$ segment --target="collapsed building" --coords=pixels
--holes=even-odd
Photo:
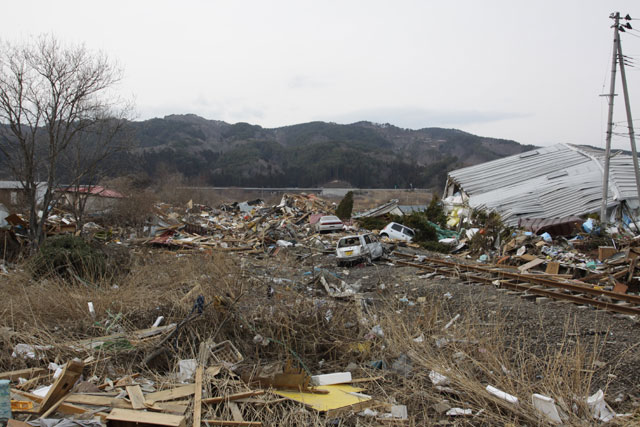
[[[457,207],[495,211],[500,214],[504,223],[512,226],[517,225],[521,219],[544,218],[562,218],[574,215],[583,215],[600,211],[603,185],[605,151],[598,148],[561,143],[449,172],[443,198],[449,208]],[[636,186],[632,156],[617,151],[611,155],[607,203],[607,216],[610,221],[637,217],[640,206]]]

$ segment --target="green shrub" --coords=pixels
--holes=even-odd
[[[30,268],[34,276],[38,278],[45,276],[54,275],[62,277],[69,277],[74,275],[87,280],[96,279],[103,276],[106,271],[106,257],[104,252],[86,242],[83,238],[70,235],[51,236],[43,242],[35,256],[30,260]]]
[[[353,208],[353,192],[349,190],[339,204],[336,210],[336,215],[342,220],[350,220]]]
[[[447,217],[444,211],[443,205],[438,196],[434,193],[430,202],[428,206],[425,211],[426,218],[432,222],[437,224],[442,227],[446,226]]]
[[[415,235],[413,241],[417,243],[432,241],[438,242],[437,233],[435,228],[429,224],[429,221],[425,214],[420,212],[413,212],[412,214],[401,217],[396,221],[401,223],[406,226],[411,228],[415,231]]]
[[[390,221],[382,217],[377,217],[375,218],[362,218],[357,220],[361,227],[368,230],[380,230],[384,228]]]
[[[425,241],[427,242],[422,242],[420,243],[421,247],[425,249],[430,251],[444,253],[448,253],[450,252],[452,248],[448,245],[437,241]]]

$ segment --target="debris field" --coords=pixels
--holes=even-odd
[[[211,207],[190,202],[185,206],[156,204],[154,215],[141,230],[95,218],[79,227],[61,210],[48,220],[51,242],[70,233],[104,255],[106,269],[100,274],[75,268],[71,262],[49,274],[34,274],[33,261],[15,254],[25,245],[24,230],[29,226],[21,214],[8,217],[0,279],[5,296],[0,335],[0,419],[4,394],[10,398],[10,425],[157,425],[161,426],[240,425],[574,425],[595,424],[636,425],[640,422],[639,279],[636,272],[640,242],[630,230],[592,232],[598,225],[581,219],[564,235],[552,230],[508,229],[481,215],[439,237],[450,246],[447,254],[428,251],[420,243],[381,238],[385,255],[373,261],[365,258],[343,266],[336,261],[336,243],[343,236],[380,231],[364,229],[360,220],[346,220],[343,232],[319,233],[313,223],[323,214],[333,214],[334,205],[315,196],[287,194],[278,205],[267,206],[260,200]]]

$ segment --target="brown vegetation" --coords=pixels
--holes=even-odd
[[[172,251],[138,252],[130,272],[122,279],[89,283],[71,278],[34,281],[25,272],[8,275],[3,288],[6,297],[1,317],[1,370],[20,369],[35,362],[9,356],[17,343],[53,346],[37,364],[86,356],[63,345],[73,340],[150,327],[158,315],[165,316],[168,322],[180,322],[191,314],[195,297],[200,293],[206,299],[204,312],[183,326],[166,352],[149,363],[144,362],[154,347],[143,344],[128,348],[95,350],[92,354],[98,361],[90,371],[102,381],[138,372],[160,385],[166,383],[178,360],[196,357],[200,342],[231,340],[245,357],[241,370],[272,362],[299,361],[313,373],[345,371],[349,364],[355,378],[384,377],[365,384],[366,392],[382,402],[395,402],[409,406],[409,425],[430,425],[447,418],[441,411],[446,407],[471,408],[474,416],[457,419],[471,425],[537,425],[543,422],[530,403],[531,393],[538,392],[553,397],[568,418],[566,423],[578,425],[591,418],[583,398],[613,381],[606,372],[619,374],[624,352],[608,361],[608,369],[601,369],[609,329],[589,336],[575,313],[568,312],[550,325],[547,318],[531,316],[539,306],[525,301],[523,306],[508,300],[480,299],[477,287],[436,278],[420,279],[410,267],[395,268],[376,266],[351,270],[345,281],[361,280],[365,299],[334,300],[328,297],[313,277],[301,275],[315,266],[330,268],[329,260],[309,258],[301,263],[285,252],[271,259],[233,258],[221,254],[183,256]],[[264,425],[324,425],[324,416],[291,401],[263,405],[241,404],[244,419],[262,421]],[[247,389],[226,373],[207,381],[206,396],[219,396]],[[516,406],[488,394],[485,389],[488,383],[520,398]],[[341,425],[378,425],[376,420],[347,413],[341,417]],[[231,419],[228,405],[212,406],[203,418]],[[437,390],[428,376],[433,369],[450,379],[446,389]],[[554,329],[547,339],[532,339],[531,325]],[[380,324],[385,337],[370,336],[371,327]],[[633,410],[626,398],[619,406],[621,412]],[[89,300],[95,305],[95,320],[86,310]],[[601,314],[600,325],[610,324],[612,315]],[[370,361],[382,361],[384,369],[372,369]],[[257,334],[270,342],[265,346],[255,341]],[[444,328],[459,312],[463,315],[448,328]],[[401,301],[400,296],[408,295],[414,306]],[[447,290],[455,295],[452,299],[442,298]],[[638,349],[631,343],[625,355]],[[487,300],[496,303],[490,311]],[[276,290],[270,298],[269,286]]]

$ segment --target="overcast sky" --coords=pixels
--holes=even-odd
[[[608,91],[612,41],[610,13],[616,10],[640,19],[640,2],[593,0],[559,1],[474,0],[442,1],[328,1],[230,1],[38,1],[22,0],[3,3],[2,39],[17,40],[48,32],[69,43],[83,42],[91,49],[103,50],[124,68],[124,78],[118,90],[134,100],[139,120],[171,114],[189,113],[233,123],[242,121],[272,127],[318,120],[346,123],[367,120],[415,129],[434,126],[458,128],[478,135],[512,139],[525,144],[547,145],[559,142],[604,146],[607,100],[599,95]],[[640,69],[627,69],[633,114],[640,120]],[[640,31],[623,33],[623,52],[640,61]],[[615,122],[625,121],[623,97],[617,96]],[[615,137],[615,147],[628,148],[628,138]],[[627,132],[623,122],[615,131]],[[640,30],[640,20],[630,22]]]

